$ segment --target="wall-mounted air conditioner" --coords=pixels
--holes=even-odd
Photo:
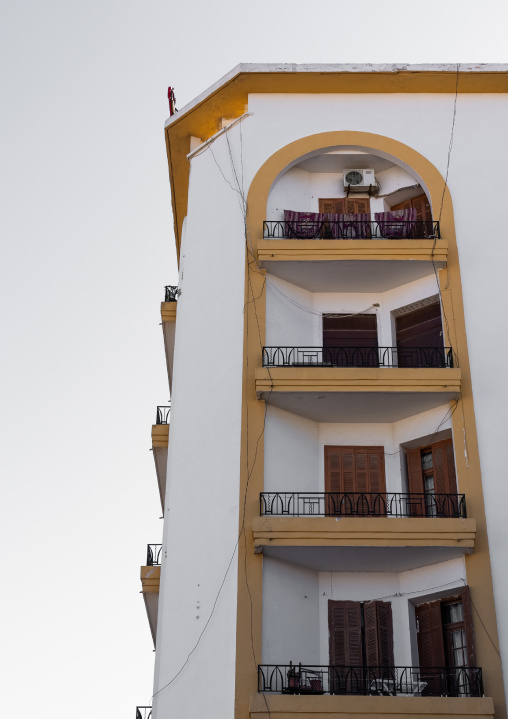
[[[376,181],[374,171],[373,169],[345,169],[343,175],[344,189],[351,191],[369,191],[369,188],[373,188],[376,187]]]

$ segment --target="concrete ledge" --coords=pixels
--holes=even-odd
[[[162,322],[176,322],[177,310],[177,302],[161,302],[161,316]]]
[[[140,574],[142,586],[142,593],[158,593],[160,586],[160,578],[161,566],[142,566]]]
[[[461,384],[461,370],[457,368],[417,368],[411,369],[389,368],[272,367],[268,368],[257,368],[255,374],[256,390],[258,394],[265,392],[303,392],[307,391],[346,392],[459,392]]]
[[[375,719],[387,719],[391,717],[411,717],[415,719],[456,719],[460,717],[471,719],[483,719],[494,716],[494,707],[492,698],[405,697],[338,696],[325,695],[321,696],[272,695],[255,694],[250,697],[250,715],[252,719],[316,719],[331,719],[332,715],[338,719],[352,719],[353,717]]]
[[[361,517],[334,518],[330,517],[256,517],[253,521],[253,536],[255,546],[377,546],[381,547],[398,546],[421,546],[462,547],[466,553],[474,548],[477,522],[473,519]]]
[[[325,240],[261,239],[257,241],[258,261],[314,261],[347,260],[413,260],[441,262],[446,262],[448,253],[448,241],[438,239],[434,245],[434,240]]]
[[[152,425],[151,437],[152,439],[152,448],[162,447],[167,448],[169,439],[169,425]]]

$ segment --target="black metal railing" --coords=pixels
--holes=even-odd
[[[376,516],[409,517],[467,518],[465,494],[362,493],[315,492],[260,492],[260,516],[279,516],[300,517],[304,516],[345,517],[349,516],[364,517]]]
[[[439,221],[428,220],[424,221],[369,221],[347,220],[336,221],[330,220],[309,220],[271,221],[265,220],[263,224],[263,238],[268,239],[281,239],[285,238],[294,239],[440,239]]]
[[[263,347],[263,367],[305,367],[309,366],[322,367],[374,367],[423,368],[427,367],[438,368],[451,368],[456,366],[452,347],[409,347],[405,348],[389,347],[309,347]]]
[[[150,706],[139,706],[137,707],[136,708],[136,719],[151,719],[152,713],[152,707]]]
[[[463,667],[450,668],[353,666],[323,665],[306,665],[289,663],[289,665],[258,665],[258,691],[262,693],[313,694],[408,696],[477,697],[484,696],[481,668]]]
[[[171,407],[171,405],[167,406],[157,406],[156,419],[156,425],[164,425],[169,424],[169,418]]]
[[[146,562],[147,566],[160,566],[161,562],[160,561],[160,557],[162,549],[163,544],[148,544],[147,547],[147,558]]]
[[[177,301],[178,293],[178,286],[165,286],[165,302],[173,302]]]

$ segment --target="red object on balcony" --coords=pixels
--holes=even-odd
[[[174,90],[172,87],[168,87],[168,97],[170,116],[173,116],[176,111],[175,102],[175,97]]]

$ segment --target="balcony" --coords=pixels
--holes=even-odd
[[[260,492],[260,516],[297,517],[389,517],[403,518],[412,517],[443,518],[467,518],[465,495],[443,494],[389,493],[348,493],[326,492]]]
[[[156,413],[156,424],[152,426],[151,436],[152,440],[152,449],[155,465],[162,510],[164,512],[166,481],[168,451],[169,433],[169,422],[170,406],[158,406]]]
[[[152,715],[152,707],[143,706],[139,706],[137,707],[136,708],[136,719],[151,719]]]
[[[420,221],[414,220],[390,220],[368,221],[361,219],[334,220],[324,219],[304,219],[279,220],[275,221],[265,220],[263,224],[263,239],[281,239],[314,240],[332,239],[341,240],[380,240],[393,239],[397,240],[440,239],[440,230],[439,221],[427,220]]]
[[[168,376],[169,387],[171,392],[173,369],[173,362],[176,326],[177,308],[178,286],[165,286],[164,300],[161,304],[161,318],[163,333],[166,361]]]
[[[255,370],[256,391],[258,399],[269,400],[271,405],[318,422],[394,422],[446,404],[457,399],[461,386],[461,372],[456,366],[453,350],[448,347],[417,347],[400,349],[389,347],[263,347],[262,367]]]
[[[147,566],[141,566],[141,576],[142,592],[153,642],[155,647],[156,640],[158,609],[160,582],[160,565],[155,563],[155,559],[158,559],[160,555],[160,549],[154,552],[153,548],[161,547],[161,545],[148,545],[147,560],[151,559],[154,563],[150,565],[147,561]]]
[[[387,667],[320,665],[298,665],[290,663],[289,665],[258,665],[258,693],[296,694],[298,695],[313,694],[421,697],[483,697],[482,668],[466,667]]]
[[[148,544],[147,547],[147,566],[160,566],[161,564],[160,557],[162,549],[163,544]]]

